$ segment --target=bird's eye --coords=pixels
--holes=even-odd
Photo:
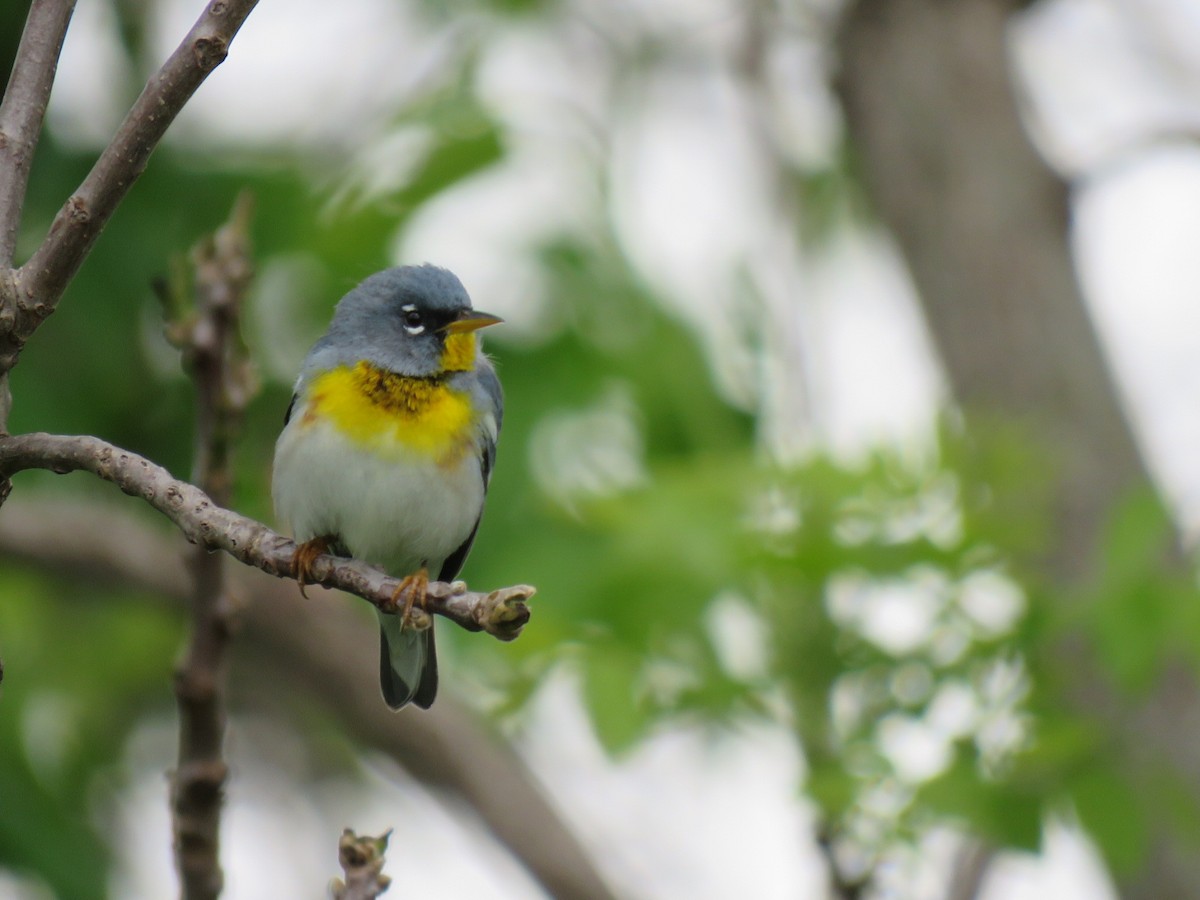
[[[401,308],[402,319],[405,329],[410,335],[417,336],[425,332],[425,328],[421,312],[413,305],[409,304]]]

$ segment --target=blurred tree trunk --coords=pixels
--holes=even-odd
[[[856,0],[844,15],[837,41],[841,67],[837,88],[870,197],[906,258],[953,392],[968,416],[1018,421],[1035,434],[1051,465],[1053,528],[1038,565],[1053,582],[1068,585],[1095,571],[1097,542],[1115,504],[1149,480],[1076,281],[1068,241],[1068,189],[1036,153],[1023,129],[1013,88],[1006,42],[1008,16],[1023,4],[1010,0]],[[1111,689],[1081,638],[1069,648],[1079,678],[1071,700],[1111,728],[1134,773],[1164,758],[1179,768],[1200,804],[1200,732],[1194,676],[1177,667],[1137,709]],[[1121,890],[1129,898],[1200,898],[1200,851],[1177,843],[1160,818],[1150,857]]]

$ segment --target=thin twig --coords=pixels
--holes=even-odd
[[[149,82],[86,178],[56,216],[47,235],[32,257],[16,272],[15,294],[16,300],[15,321],[0,324],[0,375],[12,368],[25,341],[54,310],[65,289],[124,196],[144,170],[150,156],[170,124],[205,78],[226,58],[230,42],[258,0],[211,0],[187,36]]]
[[[233,628],[233,602],[225,582],[224,557],[197,546],[188,560],[193,582],[191,607],[192,623],[186,652],[176,672],[175,685],[180,724],[178,763],[171,782],[171,805],[176,863],[185,900],[215,900],[224,884],[219,857],[220,817],[227,766],[223,758],[227,647]],[[233,437],[240,428],[244,408],[254,390],[249,363],[239,333],[240,308],[252,274],[249,244],[249,202],[241,197],[229,222],[192,251],[195,279],[192,302],[175,305],[187,318],[166,323],[182,350],[185,364],[197,388],[197,412],[193,480],[217,502],[225,505],[230,499]]]
[[[946,893],[946,900],[976,900],[980,896],[990,868],[996,857],[995,846],[970,836],[965,837],[954,858]]]
[[[374,900],[387,891],[391,881],[382,871],[391,830],[378,837],[361,836],[347,827],[339,840],[338,851],[339,863],[345,875],[345,881],[334,879],[331,883],[329,892],[332,900]]]
[[[75,0],[34,0],[30,7],[13,67],[0,107],[0,268],[8,269],[12,265],[20,219],[33,158],[67,28],[75,6]]]
[[[188,540],[210,549],[223,550],[238,560],[277,577],[295,578],[295,543],[258,522],[217,505],[201,489],[171,476],[166,470],[147,459],[92,436],[65,436],[42,433],[0,436],[0,482],[19,471],[31,468],[47,469],[60,474],[72,471],[87,471],[118,486],[125,493],[142,498],[177,525]],[[442,616],[471,631],[484,631],[504,641],[516,639],[531,615],[526,601],[536,593],[533,587],[525,585],[503,588],[487,594],[469,591],[463,583],[430,582],[425,610]],[[401,581],[363,562],[321,554],[313,563],[309,582],[354,593],[388,614],[397,612],[393,599]],[[428,618],[416,608],[412,612],[414,627],[427,626]]]
[[[829,895],[832,900],[861,900],[871,880],[872,872],[871,867],[864,867],[861,872],[851,875],[844,872],[838,858],[836,830],[827,822],[821,822],[815,835],[817,848],[825,860],[828,877]]]

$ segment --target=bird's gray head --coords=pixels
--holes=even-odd
[[[472,331],[500,321],[497,317],[473,310],[469,296],[458,278],[446,269],[426,264],[386,269],[367,278],[339,301],[327,335],[315,347],[311,358],[315,364],[319,356],[322,368],[365,360],[388,371],[410,376],[431,377],[472,367],[477,340]]]

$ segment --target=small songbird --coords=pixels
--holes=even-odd
[[[274,454],[273,497],[277,516],[289,526],[297,542],[296,571],[302,587],[318,554],[327,552],[362,560],[404,579],[396,597],[404,596],[409,607],[423,604],[431,571],[442,582],[455,578],[472,547],[494,463],[503,410],[502,390],[490,360],[482,353],[477,329],[500,322],[499,317],[475,310],[460,280],[447,270],[426,264],[391,268],[370,276],[340,300],[327,333],[315,343],[304,361]],[[405,614],[381,614],[381,692],[393,710],[411,702],[428,709],[436,696],[438,677],[433,628],[419,630],[410,624]]]

